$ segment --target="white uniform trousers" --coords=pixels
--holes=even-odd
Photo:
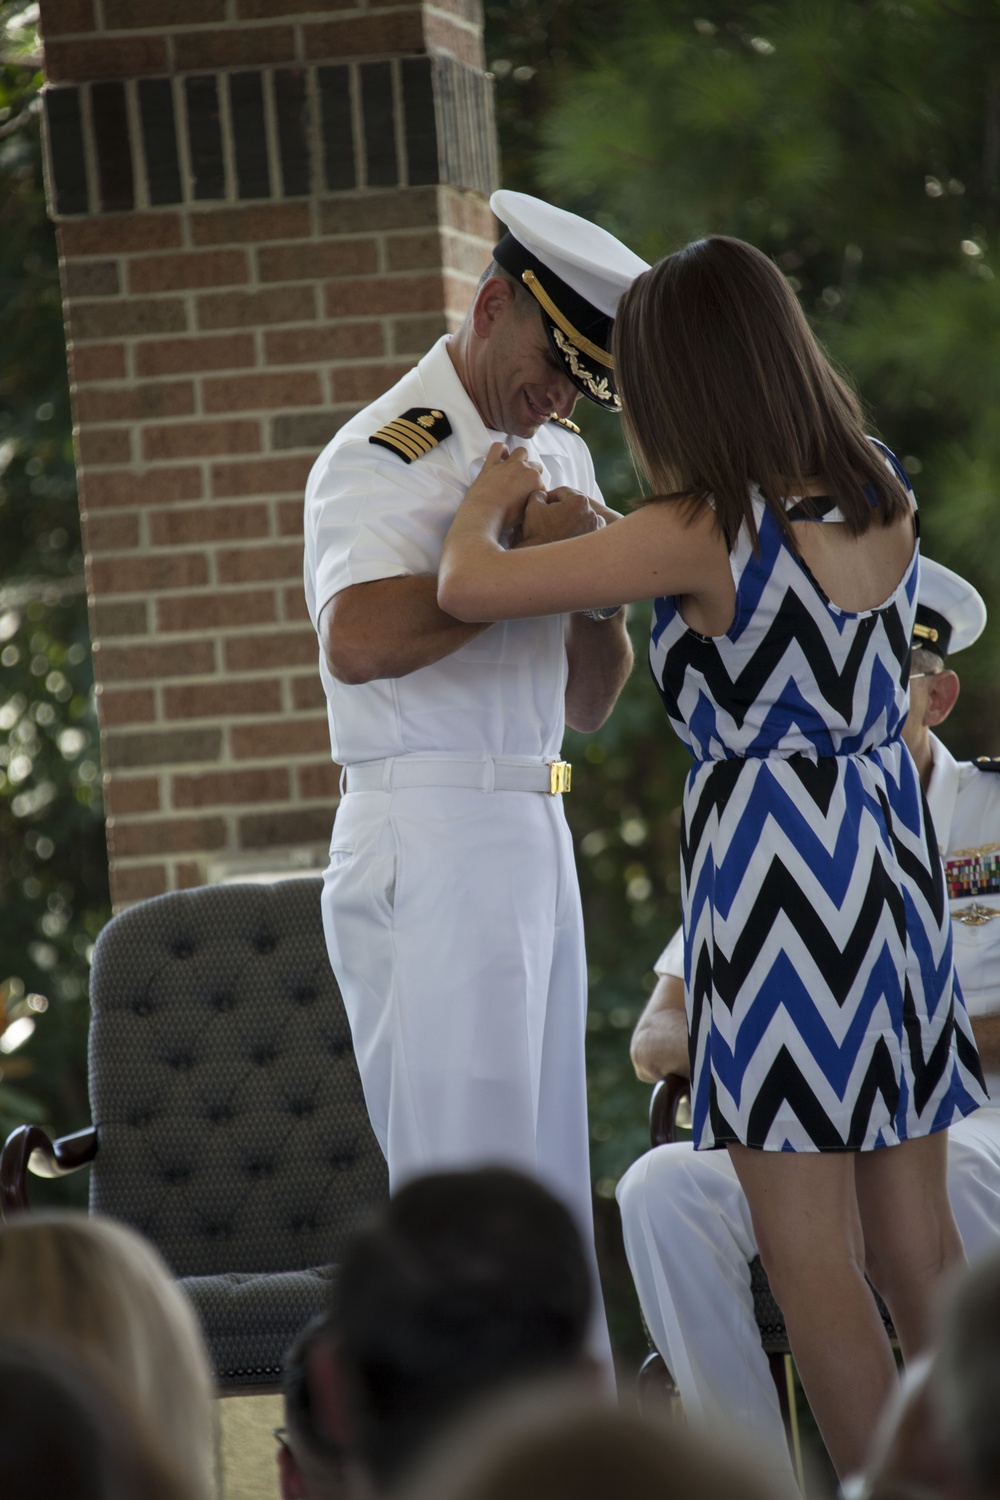
[[[580,1226],[592,1272],[596,1305],[591,1349],[610,1372],[611,1358],[594,1248],[585,1069],[586,972],[581,909],[571,840],[560,799],[543,793],[425,787],[346,793],[337,811],[323,896],[324,923],[331,962],[342,991],[371,1122],[387,1159],[392,1192],[419,1173],[492,1164],[515,1166],[541,1179],[570,1209]]]
[[[758,1254],[748,1205],[726,1150],[696,1152],[689,1143],[657,1147],[636,1161],[618,1184],[625,1247],[645,1321],[677,1384],[688,1418],[713,1430],[741,1429],[756,1439],[782,1495],[792,1494],[795,1486],[777,1396],[754,1316],[748,1263]],[[948,1131],[948,1183],[953,1209],[970,1261],[995,1249],[1000,1238],[1000,1108],[988,1106],[962,1119]]]

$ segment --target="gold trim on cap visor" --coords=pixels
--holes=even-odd
[[[573,379],[583,382],[585,387],[598,401],[612,403],[617,410],[621,410],[621,401],[617,393],[612,391],[607,376],[596,376],[580,363],[576,349],[558,327],[552,327],[551,332],[554,343],[565,359]]]
[[[936,628],[919,624],[915,624],[913,628],[913,635],[921,639],[925,639],[935,642],[939,639],[939,632]]]
[[[611,355],[577,331],[545,291],[534,272],[526,269],[522,274],[522,280],[549,316],[575,344],[578,350],[610,369],[614,369],[614,361]]]

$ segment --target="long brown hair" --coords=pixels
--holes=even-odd
[[[724,235],[697,240],[637,277],[619,305],[614,332],[615,365],[628,441],[658,496],[697,503],[712,497],[720,527],[732,546],[743,523],[757,545],[749,488],[754,481],[791,540],[783,499],[802,494],[819,480],[836,499],[851,534],[862,535],[875,520],[887,526],[909,511],[909,497],[879,451],[865,438],[859,399],[827,361],[785,277],[767,257],[751,245]]]

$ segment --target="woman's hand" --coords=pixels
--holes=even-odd
[[[486,507],[502,518],[501,529],[520,523],[527,502],[535,494],[545,497],[541,484],[541,465],[529,459],[526,448],[517,448],[511,453],[501,442],[491,446],[480,474],[467,491],[464,504]]]
[[[543,544],[585,534],[602,528],[615,513],[583,494],[568,487],[559,487],[547,493],[538,490],[530,496],[524,509],[522,521],[511,540],[511,546],[527,546]]]

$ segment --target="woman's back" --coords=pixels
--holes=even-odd
[[[916,599],[917,559],[910,521],[854,537],[847,532],[832,501],[817,496],[788,502],[787,514],[802,555],[797,555],[785,530],[757,492],[752,500],[759,544],[755,552],[747,527],[741,530],[729,559],[735,594],[732,621],[723,634],[707,637],[690,626],[691,612],[676,599],[655,600],[650,649],[651,669],[674,727],[698,761],[747,756],[806,754],[814,757],[868,750],[897,737],[907,708],[907,660]],[[840,602],[833,603],[810,563],[822,566],[822,579],[837,588]]]

